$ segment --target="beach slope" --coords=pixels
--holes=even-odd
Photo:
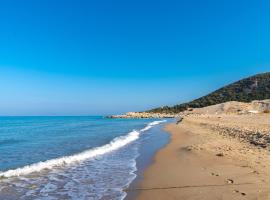
[[[224,134],[224,130],[236,127],[241,130],[239,123],[243,125],[243,131],[250,130],[256,126],[257,132],[261,126],[267,132],[269,125],[269,115],[259,115],[194,115],[186,116],[181,123],[168,125],[166,129],[171,135],[171,142],[157,153],[155,157],[154,162],[145,172],[143,181],[136,187],[128,189],[130,193],[138,193],[136,199],[141,200],[152,199],[159,200],[182,199],[180,200],[191,199],[203,199],[207,200],[226,199],[230,200],[235,199],[270,199],[270,159],[269,146],[263,147],[249,141],[250,137],[239,137],[238,133],[244,133],[240,131],[233,135]]]

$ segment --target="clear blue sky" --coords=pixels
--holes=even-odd
[[[142,110],[162,105],[172,105],[196,98],[231,82],[256,73],[270,71],[270,1],[264,0],[257,1],[237,0],[178,0],[174,1],[124,0],[72,0],[23,0],[0,0],[0,115],[88,115],[118,113],[134,110]]]

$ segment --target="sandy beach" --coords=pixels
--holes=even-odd
[[[257,135],[269,133],[270,116],[266,114],[256,115],[224,115],[194,115],[186,116],[182,122],[178,124],[170,124],[165,128],[171,135],[171,141],[166,147],[157,152],[154,159],[154,163],[148,167],[144,173],[144,179],[135,187],[129,189],[128,193],[138,193],[136,200],[142,200],[153,199],[158,200],[183,199],[205,199],[209,200],[224,199],[270,199],[270,155],[268,142],[264,147],[256,142],[261,141],[262,136],[252,137],[248,134],[244,136],[246,132],[256,131]],[[242,131],[230,131],[234,134],[228,134],[231,129]],[[255,143],[250,142],[250,138],[254,138]]]

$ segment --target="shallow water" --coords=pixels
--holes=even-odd
[[[158,129],[162,126],[161,121],[146,119],[107,119],[100,117],[9,117],[0,119],[0,174],[3,178],[0,183],[0,199],[60,199],[123,199],[126,195],[123,189],[127,187],[136,176],[136,159],[139,157],[141,145]]]

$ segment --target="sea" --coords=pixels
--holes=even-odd
[[[168,142],[168,134],[163,131],[163,126],[171,120],[151,119],[112,119],[101,116],[62,117],[58,116],[54,117],[0,117],[0,200],[57,200],[62,199],[69,200],[123,200],[126,196],[126,190],[139,173],[139,169],[144,167],[149,164],[154,153]]]

